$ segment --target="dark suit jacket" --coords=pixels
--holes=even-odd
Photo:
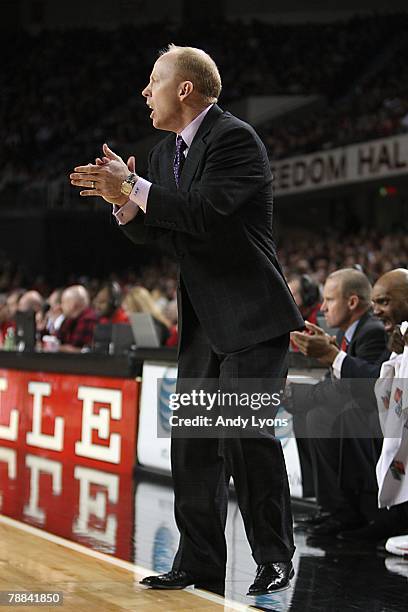
[[[360,319],[347,350],[347,356],[344,360],[342,365],[341,374],[342,378],[365,377],[361,370],[353,367],[364,362],[367,364],[377,365],[385,354],[389,353],[387,346],[388,338],[382,322],[369,313],[365,313]],[[367,372],[375,370],[370,368]]]
[[[341,380],[334,379],[329,375],[322,381],[315,385],[293,385],[293,404],[291,409],[294,413],[295,432],[297,436],[315,437],[306,424],[308,410],[317,409],[318,418],[324,419],[325,415],[338,414],[335,428],[342,437],[338,451],[331,440],[320,440],[320,447],[326,441],[328,447],[333,446],[333,452],[338,454],[338,476],[343,487],[354,490],[376,491],[377,486],[375,474],[375,467],[381,448],[381,429],[379,425],[377,407],[372,384],[368,383],[359,367],[346,372],[342,366]],[[343,362],[351,360],[367,367],[379,368],[377,364],[386,349],[387,337],[382,323],[368,312],[360,319],[347,350],[347,356]],[[300,445],[303,456],[303,462],[307,461],[309,449],[314,449],[316,444],[312,438]],[[337,339],[341,343],[341,334]]]
[[[154,148],[149,157],[149,180],[153,183],[148,198],[146,216],[141,212],[129,223],[121,227],[126,235],[137,244],[153,240],[166,241],[180,262],[181,300],[189,299],[200,322],[214,349],[223,352],[232,352],[303,327],[304,323],[282,274],[276,255],[272,234],[272,175],[265,147],[252,127],[214,105],[206,115],[192,143],[183,167],[179,189],[176,188],[173,172],[173,160],[175,152],[175,135],[171,134]]]
[[[376,361],[371,363],[359,357],[347,355],[342,364],[341,373],[342,378],[369,378],[376,379],[379,377],[382,363],[388,360],[391,354],[392,353],[386,347]]]
[[[341,379],[352,379],[350,387],[352,397],[359,405],[366,406],[366,410],[371,410],[376,414],[377,408],[377,403],[374,392],[375,383],[380,374],[381,366],[383,362],[388,360],[391,354],[387,346],[388,338],[381,322],[377,320],[377,326],[374,325],[376,319],[372,318],[367,325],[367,338],[360,351],[357,344],[357,350],[349,351],[342,364],[341,371]],[[383,350],[379,353],[378,350],[379,346],[383,346]],[[385,344],[383,344],[383,333],[385,337]]]

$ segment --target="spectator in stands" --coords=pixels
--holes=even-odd
[[[166,346],[178,346],[178,318],[177,299],[175,298],[168,302],[163,312],[164,316],[167,318],[171,325],[169,337],[166,342]]]
[[[129,323],[129,319],[121,305],[123,297],[121,287],[117,282],[113,281],[102,284],[93,301],[93,306],[96,313],[99,317],[99,323],[103,324],[110,323]]]
[[[122,304],[124,310],[128,317],[130,318],[131,313],[142,312],[151,314],[154,320],[161,344],[166,344],[166,343],[171,331],[171,324],[167,317],[162,313],[154,301],[150,293],[146,288],[138,286],[130,290],[125,297]]]
[[[37,339],[40,341],[44,335],[47,335],[47,320],[49,309],[49,304],[45,301],[42,306],[35,314],[36,333]]]
[[[35,313],[35,320],[37,333],[40,338],[45,332],[47,306],[45,303],[44,299],[38,291],[34,290],[29,290],[22,295],[18,303],[18,308],[17,312],[27,312],[31,311]]]
[[[7,71],[0,75],[0,84],[4,100],[0,110],[0,126],[2,143],[0,189],[17,183],[22,188],[22,203],[42,183],[57,202],[61,194],[58,175],[80,156],[88,158],[104,133],[119,144],[130,137],[119,118],[131,114],[135,121],[145,110],[142,103],[136,103],[130,94],[131,87],[115,69],[124,53],[136,80],[136,87],[142,88],[141,76],[149,70],[147,49],[159,48],[166,39],[185,38],[185,32],[169,21],[115,29],[110,32],[110,54],[101,56],[100,49],[104,43],[104,34],[97,29],[25,32],[23,37],[4,31],[0,43],[0,52],[8,57]],[[280,118],[277,126],[268,129],[271,152],[275,158],[367,136],[388,134],[391,129],[401,131],[401,120],[408,111],[404,92],[405,49],[397,48],[378,74],[355,91],[346,107],[334,105],[333,98],[347,94],[364,73],[367,63],[380,56],[392,36],[396,41],[406,30],[406,15],[380,15],[353,18],[334,24],[273,24],[256,21],[251,23],[218,21],[205,29],[201,23],[189,23],[188,36],[197,46],[211,49],[219,60],[224,79],[223,105],[248,95],[313,94],[327,97],[327,112],[320,107],[314,116],[295,121],[291,115],[287,123]],[[103,95],[93,102],[96,120],[91,124],[87,109],[92,79],[102,83]],[[72,66],[81,63],[81,70],[70,74],[70,79],[60,78]],[[69,58],[60,53],[60,48],[71,48]],[[38,91],[30,85],[41,80],[42,88]],[[139,40],[139,49],[132,48],[132,40]],[[28,160],[24,153],[27,149],[34,153]],[[119,102],[116,92],[120,89],[123,93]],[[269,67],[272,56],[274,60],[273,72]],[[147,129],[139,138],[151,134]],[[13,46],[13,54],[7,54]]]
[[[297,305],[304,319],[312,323],[317,324],[317,315],[320,311],[321,299],[319,286],[310,276],[306,274],[292,276],[289,280],[288,284]]]
[[[158,283],[151,291],[151,296],[155,303],[162,312],[163,312],[166,306],[168,301],[164,291],[163,283]]]
[[[331,232],[328,236],[320,236],[304,231],[296,233],[292,231],[289,233],[290,239],[285,234],[279,242],[279,256],[287,277],[307,273],[320,284],[324,284],[327,277],[333,270],[360,265],[373,284],[381,275],[392,269],[406,267],[408,263],[408,238],[405,232],[396,232],[385,236],[377,232],[363,232],[345,235],[339,234],[335,235]]]
[[[10,322],[14,321],[15,315],[18,309],[19,302],[22,296],[26,291],[23,289],[15,289],[8,294],[7,299],[7,304],[9,316],[9,320]]]
[[[60,328],[64,319],[64,313],[63,315],[61,300],[62,300],[63,288],[58,288],[53,290],[49,297],[47,301],[49,308],[47,315],[46,329],[48,334],[53,335],[57,335],[58,331]]]
[[[81,352],[82,349],[90,347],[92,344],[94,328],[97,322],[97,315],[89,306],[90,301],[88,292],[83,285],[74,285],[64,290],[62,294],[61,303],[62,311],[65,318],[58,332],[57,336],[61,344],[60,351],[65,352]]]
[[[44,299],[38,291],[33,290],[29,290],[22,295],[18,303],[18,311],[22,312],[26,312],[30,310],[36,313],[40,312],[44,304]]]
[[[0,296],[0,348],[3,344],[4,340],[9,324],[9,313],[7,303],[7,295],[2,293]]]

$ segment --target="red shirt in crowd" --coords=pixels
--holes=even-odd
[[[104,324],[113,323],[113,324],[118,323],[129,323],[129,319],[127,315],[124,310],[120,307],[115,310],[115,311],[111,317],[103,316],[99,319],[98,323]]]
[[[319,303],[313,307],[305,318],[305,320],[315,325],[318,325],[317,316],[321,309],[321,304]],[[299,352],[299,348],[291,341],[290,342],[291,350],[294,352]]]
[[[4,322],[0,324],[0,345],[3,344],[8,328],[11,327],[15,328],[15,324],[9,321],[4,321]]]
[[[178,344],[178,330],[177,325],[173,325],[170,329],[169,332],[169,336],[166,341],[165,345],[170,347],[177,346]]]
[[[318,325],[317,316],[321,309],[321,303],[317,303],[308,314],[306,318],[307,321],[313,324]]]
[[[93,341],[93,335],[95,326],[98,321],[98,318],[95,312],[90,308],[86,308],[78,317],[65,319],[62,324],[57,334],[58,339],[60,340],[61,344],[67,344],[79,348],[86,346],[91,346]]]

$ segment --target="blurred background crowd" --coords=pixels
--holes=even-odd
[[[105,52],[106,33],[95,28],[61,31],[5,32],[0,41],[3,68],[0,75],[2,95],[0,106],[1,168],[0,191],[17,184],[33,189],[33,185],[66,173],[79,160],[91,159],[104,139],[120,150],[152,134],[145,103],[139,94],[145,85],[150,71],[152,57],[170,41],[202,47],[215,57],[223,77],[223,91],[219,102],[225,109],[244,96],[275,95],[312,95],[321,98],[319,108],[296,120],[271,122],[258,126],[272,159],[397,133],[408,130],[408,70],[405,59],[408,49],[406,35],[408,16],[404,14],[365,15],[334,23],[288,24],[218,20],[214,23],[190,22],[186,25],[175,25],[168,22],[122,27],[109,33],[109,52]],[[123,122],[122,117],[131,117],[132,121]]]
[[[163,20],[116,26],[108,31],[94,27],[4,29],[0,41],[2,57],[0,115],[0,194],[2,222],[0,249],[0,296],[3,337],[16,308],[25,309],[25,296],[36,292],[35,309],[44,312],[50,307],[39,326],[47,327],[52,311],[52,296],[60,298],[67,287],[85,287],[87,307],[94,311],[95,320],[115,317],[114,311],[120,308],[125,321],[129,309],[150,311],[169,330],[164,342],[175,342],[177,273],[175,263],[163,254],[145,249],[136,251],[107,219],[108,208],[96,202],[84,204],[68,183],[68,172],[79,162],[93,160],[104,140],[124,155],[144,140],[147,149],[157,135],[151,125],[144,98],[140,95],[150,73],[152,59],[169,41],[203,47],[217,60],[224,83],[219,105],[226,109],[246,98],[257,96],[310,96],[318,102],[308,108],[259,123],[256,128],[266,144],[272,163],[282,158],[402,133],[408,131],[407,12],[372,14],[366,12],[328,22],[282,22],[248,19]],[[387,271],[408,265],[408,240],[398,210],[404,210],[403,192],[391,214],[391,200],[382,200],[374,209],[375,191],[369,186],[365,195],[356,191],[319,200],[321,209],[332,210],[330,219],[302,216],[302,211],[313,211],[314,196],[283,203],[280,196],[276,198],[276,248],[287,278],[306,274],[321,290],[328,275],[336,269],[359,266],[373,283]],[[41,209],[50,200],[69,203],[59,215],[39,217]],[[105,291],[116,294],[107,301],[117,306],[108,313],[98,306]],[[133,303],[131,297],[136,290],[144,293],[143,305]],[[94,243],[99,257],[89,257],[87,243]],[[139,156],[137,166],[143,176],[147,161]],[[78,222],[78,205],[85,212]],[[9,238],[17,231],[19,241]]]
[[[9,326],[14,326],[15,312],[33,309],[37,314],[38,329],[42,333],[55,332],[53,319],[63,314],[61,303],[63,292],[70,287],[83,287],[83,293],[79,298],[80,303],[93,311],[92,327],[98,323],[129,323],[129,313],[134,312],[147,312],[167,330],[161,335],[162,343],[171,346],[177,345],[177,265],[165,256],[149,264],[120,273],[113,273],[107,278],[70,274],[58,288],[50,284],[45,275],[34,275],[28,267],[19,265],[2,255],[0,269],[0,346],[2,345]],[[385,273],[395,268],[408,268],[408,236],[404,233],[385,235],[373,231],[346,236],[323,236],[317,241],[313,234],[304,233],[295,239],[282,237],[277,251],[287,279],[304,275],[308,276],[321,293],[326,279],[333,271],[343,268],[355,268],[364,271],[372,285]],[[82,346],[92,344],[92,339],[78,342]],[[64,316],[71,314],[68,307]],[[78,317],[76,307],[73,312]]]
[[[0,348],[16,348],[7,345],[7,339],[10,331],[14,334],[16,327],[16,313],[34,311],[37,331],[37,349],[41,350],[43,336],[52,336],[57,337],[61,345],[60,350],[71,352],[92,348],[94,344],[94,332],[97,324],[130,324],[131,313],[146,313],[152,316],[157,329],[160,345],[175,346],[178,340],[177,327],[176,273],[172,264],[165,260],[159,265],[146,266],[139,274],[133,273],[123,276],[112,275],[109,279],[102,279],[83,277],[76,278],[73,274],[64,286],[50,288],[43,276],[32,278],[21,268],[13,266],[12,262],[6,261],[0,277]]]

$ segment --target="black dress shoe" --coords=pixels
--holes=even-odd
[[[313,513],[315,514],[295,517],[295,522],[296,526],[301,527],[305,526],[306,527],[320,524],[329,518],[332,515],[328,512],[319,512],[321,511]]]
[[[337,536],[338,539],[346,541],[361,542],[378,542],[400,534],[401,532],[401,525],[389,522],[379,520],[375,520],[370,523],[358,529],[348,529],[340,532]]]
[[[260,565],[259,564],[254,583],[249,588],[247,595],[252,596],[264,595],[286,589],[289,585],[289,581],[294,575],[294,570],[291,562],[277,562]]]
[[[332,515],[320,524],[308,528],[308,534],[315,536],[335,536],[339,533],[346,530],[360,528],[365,522],[359,518],[351,518],[347,519]]]
[[[196,581],[194,577],[182,570],[175,571],[174,569],[164,574],[155,576],[150,576],[146,577],[140,581],[140,584],[147,586],[153,589],[171,589],[169,590],[183,589],[188,586],[195,584]]]

